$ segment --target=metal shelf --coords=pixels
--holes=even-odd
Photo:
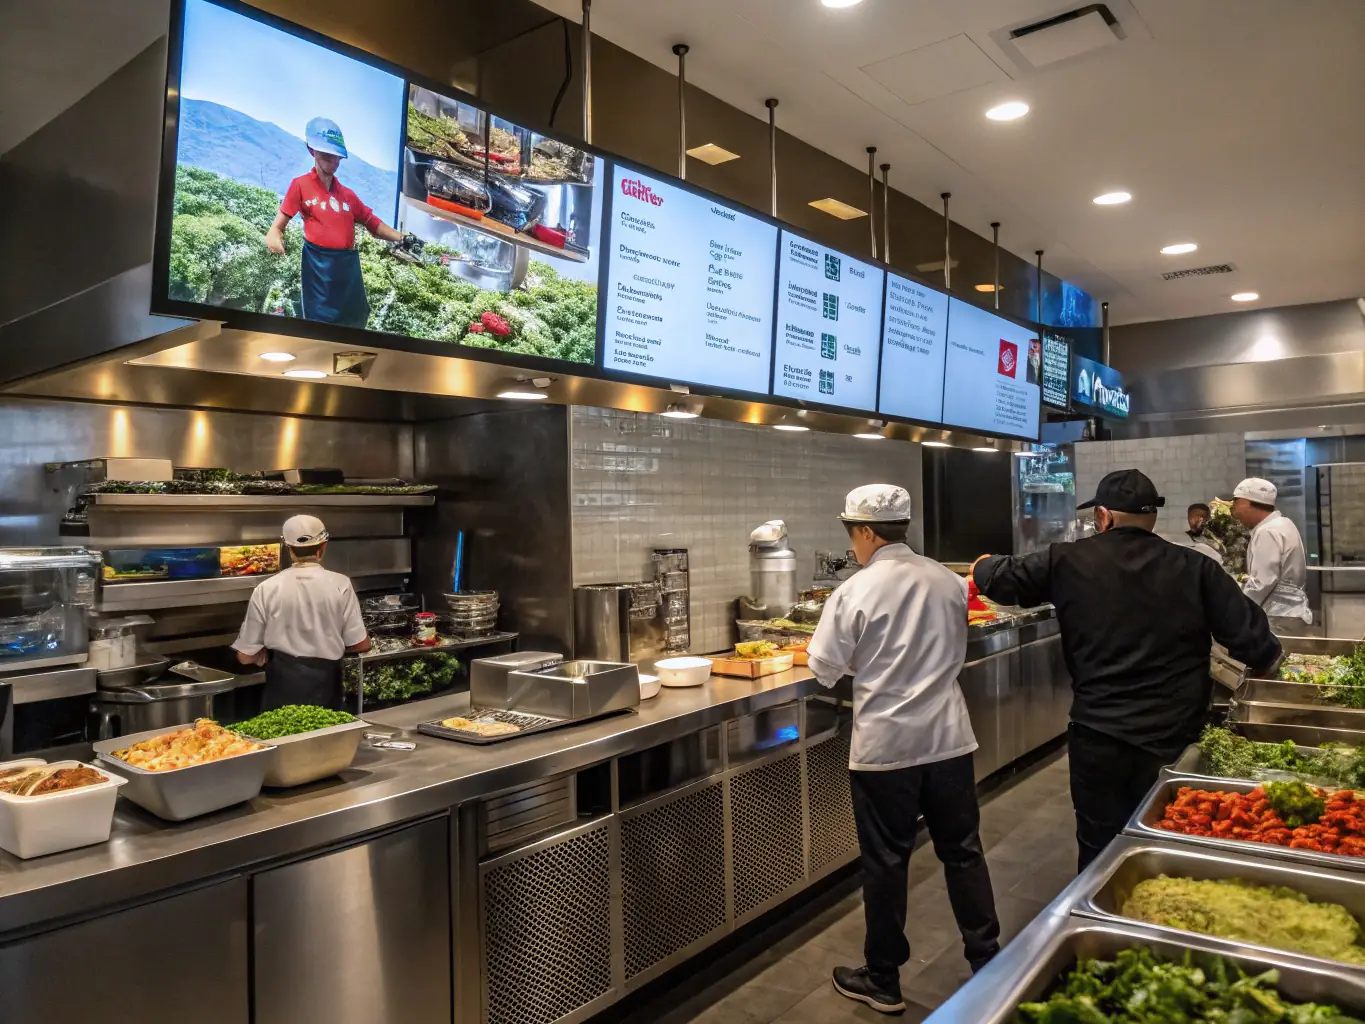
[[[445,653],[499,643],[515,641],[520,634],[514,632],[495,632],[479,638],[463,640],[456,640],[451,644],[440,646],[414,646],[401,650],[382,652],[372,651],[353,656],[365,664],[401,659],[420,654]]]
[[[426,507],[435,504],[435,495],[296,494],[292,495],[184,495],[162,494],[117,494],[96,493],[87,496],[89,504],[155,510],[188,509],[194,510],[215,509],[273,509],[301,507],[344,507],[359,508],[382,507]]]
[[[586,263],[589,257],[585,254],[572,249],[550,245],[521,232],[491,228],[483,219],[476,219],[441,208],[405,195],[404,200],[418,210],[434,218],[478,230],[487,235],[536,252],[573,262]]]

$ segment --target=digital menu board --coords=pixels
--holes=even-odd
[[[1069,390],[1070,342],[1058,334],[1048,332],[1043,335],[1041,355],[1041,371],[1042,401],[1046,404],[1063,409],[1069,409],[1068,394]]]
[[[850,409],[872,411],[876,406],[879,337],[884,271],[783,229],[779,244],[773,394]]]
[[[606,281],[601,310],[603,329],[603,365],[606,370],[764,394],[768,392],[772,348],[777,228],[769,223],[664,180],[616,164],[612,169]]]
[[[944,294],[892,273],[887,275],[881,346],[881,370],[877,410],[886,414],[934,423],[942,421],[943,395],[949,298]]]
[[[1041,343],[1035,331],[955,298],[950,300],[942,419],[945,425],[999,435],[1038,440],[1041,379]]]

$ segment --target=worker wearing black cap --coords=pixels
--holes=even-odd
[[[1052,602],[1059,622],[1063,652],[1073,685],[1069,748],[1070,781],[1082,870],[1120,832],[1163,767],[1199,736],[1211,700],[1209,663],[1212,640],[1217,640],[1236,658],[1256,670],[1270,670],[1282,655],[1265,615],[1215,562],[1187,547],[1172,544],[1152,532],[1164,500],[1146,475],[1132,469],[1113,472],[1102,478],[1094,498],[1078,508],[1093,508],[1097,535],[1021,556],[982,556],[972,568],[979,592],[1001,604],[1031,606]]]

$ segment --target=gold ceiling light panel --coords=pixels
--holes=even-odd
[[[713,143],[706,143],[686,150],[688,156],[713,166],[739,159],[740,155]]]
[[[866,216],[867,212],[832,198],[825,198],[808,203],[814,208],[842,220],[851,220]]]

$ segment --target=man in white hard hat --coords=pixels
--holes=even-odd
[[[1248,578],[1243,585],[1243,592],[1264,609],[1275,632],[1280,635],[1292,635],[1313,620],[1306,592],[1306,557],[1302,537],[1294,523],[1276,509],[1277,489],[1269,480],[1248,477],[1234,489],[1232,514],[1251,531],[1246,556]]]
[[[999,927],[988,868],[981,845],[972,753],[977,747],[958,677],[965,659],[967,636],[967,582],[937,562],[914,553],[906,543],[911,511],[909,494],[899,486],[874,483],[849,492],[842,519],[861,569],[829,597],[808,650],[810,668],[820,683],[831,687],[845,675],[853,676],[853,730],[850,759],[852,798],[861,854],[866,928],[864,967],[835,969],[832,983],[840,993],[886,1014],[904,1010],[898,970],[911,956],[906,934],[908,870],[919,814],[923,814],[938,858],[944,865],[949,896],[971,967],[978,970],[998,952]]]
[[[241,663],[266,667],[263,711],[295,703],[339,708],[342,703],[342,657],[347,652],[365,652],[371,646],[350,579],[321,566],[329,536],[321,519],[302,514],[285,521],[281,540],[290,552],[291,566],[260,584],[253,593],[239,635],[233,646]]]

